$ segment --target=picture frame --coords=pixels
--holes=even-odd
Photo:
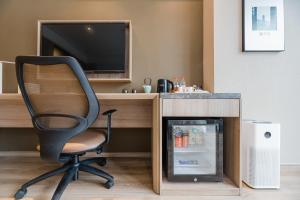
[[[285,51],[284,26],[284,0],[243,0],[243,52],[278,52]]]

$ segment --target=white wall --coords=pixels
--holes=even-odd
[[[241,92],[243,101],[242,110],[243,118],[248,119],[269,120],[280,123],[282,127],[281,136],[281,156],[283,164],[300,164],[300,65],[300,0],[284,0],[285,4],[285,25],[286,35],[285,37],[286,51],[281,53],[244,53],[241,51],[242,47],[242,0],[215,0],[214,11],[214,29],[215,38],[214,51],[215,72],[214,79],[214,85],[215,92]]]

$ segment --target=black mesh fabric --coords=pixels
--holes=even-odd
[[[40,65],[24,64],[23,74],[25,89],[27,93],[34,111],[36,115],[48,113],[68,114],[77,116],[86,117],[89,108],[88,105],[88,101],[78,79],[69,66],[65,64],[49,65]],[[70,128],[75,126],[77,122],[76,120],[70,118],[52,117],[41,117],[38,122],[41,125],[48,128]]]

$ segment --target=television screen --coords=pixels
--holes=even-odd
[[[93,23],[41,23],[40,42],[40,56],[71,56],[76,58],[80,63],[85,71],[96,71],[104,73],[106,72],[113,73],[123,73],[127,64],[128,46],[129,35],[128,32],[129,23],[102,23],[97,22]]]

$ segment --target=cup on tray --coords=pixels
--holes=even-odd
[[[192,93],[194,90],[194,88],[192,87],[184,87],[183,89],[183,93]]]

